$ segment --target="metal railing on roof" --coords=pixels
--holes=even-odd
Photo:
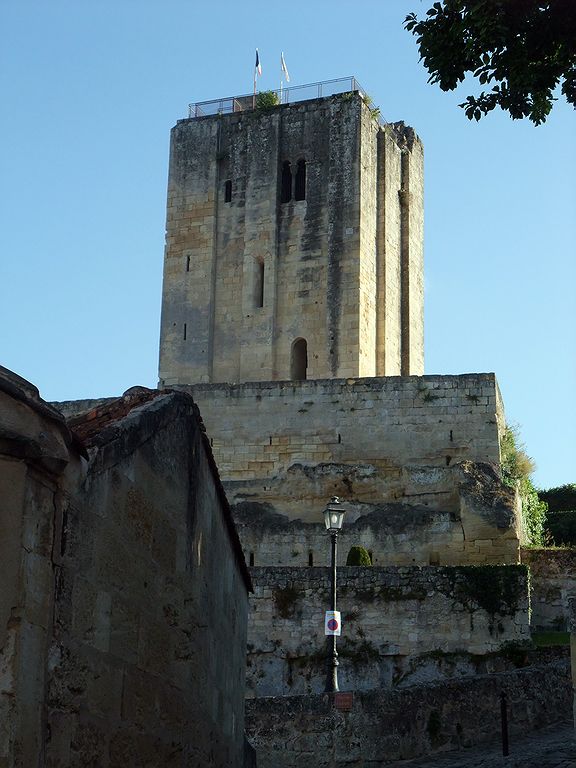
[[[292,86],[272,91],[278,97],[278,104],[285,104],[308,100],[349,92],[357,92],[366,97],[366,93],[355,77],[349,77],[324,81],[298,86]],[[231,97],[189,104],[189,118],[195,118],[220,114],[226,114],[254,109],[254,94],[247,94],[241,96]]]

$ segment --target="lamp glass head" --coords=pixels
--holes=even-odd
[[[324,512],[325,525],[328,531],[337,531],[341,529],[345,512],[340,505],[339,497],[333,497],[331,501],[327,506]]]

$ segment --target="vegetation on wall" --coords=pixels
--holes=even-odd
[[[462,566],[457,571],[464,577],[457,587],[458,596],[465,602],[468,597],[493,616],[496,614],[513,616],[518,609],[521,600],[525,593],[524,582],[521,577],[529,578],[529,572],[527,566],[523,565],[507,566],[489,565],[481,566]]]
[[[528,542],[533,545],[543,545],[545,537],[544,533],[547,508],[547,504],[539,499],[538,493],[531,479],[531,475],[535,468],[534,462],[528,455],[518,436],[518,428],[514,426],[507,426],[501,440],[501,468],[503,481],[510,486],[518,488],[522,504],[522,514]]]
[[[372,566],[372,561],[369,552],[363,546],[352,546],[348,554],[346,562],[346,566]]]
[[[264,91],[257,94],[255,103],[256,109],[267,109],[275,106],[280,103],[278,95],[275,91]]]

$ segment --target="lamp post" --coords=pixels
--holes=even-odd
[[[334,495],[324,511],[324,519],[326,528],[331,537],[331,611],[336,611],[337,556],[337,540],[338,534],[342,527],[345,511],[341,507],[339,498]],[[338,669],[337,636],[333,634],[328,637],[328,669],[325,692],[336,692],[339,690],[338,685]]]

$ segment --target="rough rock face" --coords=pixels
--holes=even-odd
[[[420,475],[429,474],[441,475],[447,503],[444,509],[404,501],[392,502],[365,501],[355,493],[356,486],[350,482],[341,500],[346,510],[346,518],[340,537],[339,559],[343,565],[351,545],[362,545],[370,552],[374,565],[448,565],[517,563],[519,559],[520,508],[517,492],[503,484],[493,466],[469,461],[440,469],[421,468]],[[355,465],[323,464],[311,467],[295,466],[287,473],[284,486],[270,484],[270,495],[259,493],[259,500],[246,499],[235,504],[233,508],[247,560],[253,565],[327,565],[329,554],[323,521],[313,522],[291,518],[284,514],[283,498],[278,496],[274,488],[280,488],[289,497],[293,477],[310,478],[314,484],[318,477],[331,478],[338,482],[347,477],[370,477],[370,472]]]

